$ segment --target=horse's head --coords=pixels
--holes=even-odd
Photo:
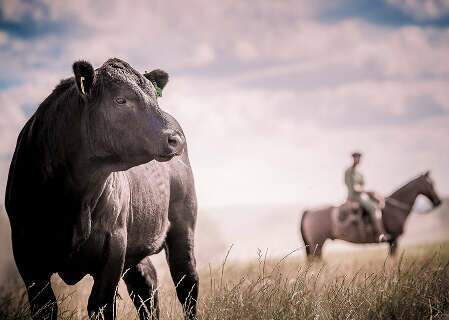
[[[425,172],[427,173],[422,174],[419,178],[420,183],[420,187],[419,192],[426,197],[431,201],[434,207],[436,207],[440,205],[441,204],[441,200],[436,191],[434,185],[434,183],[430,176],[430,171]]]
[[[168,74],[161,70],[155,70],[143,75],[136,71],[127,63],[118,59],[110,59],[100,68],[95,71],[89,63],[84,61],[76,62],[73,67],[80,96],[87,104],[89,116],[86,125],[88,134],[87,138],[95,157],[112,159],[123,166],[122,170],[132,166],[148,162],[154,159],[158,161],[167,161],[183,152],[185,144],[185,139],[179,124],[170,116],[159,108],[157,99],[168,80]]]

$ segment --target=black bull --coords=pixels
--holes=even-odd
[[[88,303],[88,310],[90,315],[102,309],[106,318],[114,317],[115,291],[122,276],[140,311],[141,318],[148,316],[145,310],[154,310],[154,316],[158,318],[156,270],[148,257],[165,249],[173,281],[177,286],[177,295],[189,317],[195,317],[198,291],[198,281],[194,253],[194,235],[197,207],[193,177],[187,153],[184,134],[175,119],[160,109],[157,100],[158,94],[168,81],[168,75],[160,69],[142,75],[120,59],[110,59],[95,71],[88,62],[80,61],[73,65],[74,77],[62,81],[39,107],[20,133],[10,169],[5,202],[11,226],[13,251],[17,266],[26,286],[33,316],[37,318],[44,317],[42,307],[50,305],[52,319],[57,315],[56,299],[50,285],[50,276],[57,272],[66,283],[73,285],[89,273],[95,279]]]

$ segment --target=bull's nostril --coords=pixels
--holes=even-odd
[[[169,136],[168,139],[168,144],[173,147],[174,147],[178,146],[179,142],[179,141],[176,136]]]

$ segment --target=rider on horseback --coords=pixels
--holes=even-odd
[[[352,152],[353,164],[345,172],[345,183],[348,189],[348,201],[354,201],[359,203],[362,207],[368,213],[377,233],[379,236],[379,242],[384,242],[390,240],[391,236],[386,233],[382,220],[382,212],[378,202],[374,199],[373,193],[364,191],[364,176],[357,170],[361,157],[361,152]]]

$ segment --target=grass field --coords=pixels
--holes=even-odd
[[[201,285],[199,303],[199,319],[449,319],[449,243],[434,245],[423,245],[404,248],[396,258],[386,258],[385,248],[373,249],[351,253],[328,253],[324,262],[309,264],[299,257],[290,256],[282,259],[267,260],[262,252],[256,261],[235,263],[224,258],[223,264],[200,269]],[[79,319],[88,318],[85,309],[92,281],[87,277],[75,287],[65,286],[60,279],[55,277],[52,284],[58,296],[60,317],[64,319]],[[164,276],[160,282],[161,319],[181,319],[181,308],[176,298],[173,285],[168,277]],[[29,317],[24,293],[4,294],[0,303],[0,317],[8,319],[24,319]],[[137,315],[122,283],[120,285],[117,310],[120,319],[136,319]]]

